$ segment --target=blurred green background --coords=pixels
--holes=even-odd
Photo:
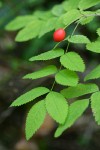
[[[53,138],[53,134],[55,130],[56,125],[48,115],[44,124],[38,132],[32,139],[31,141],[27,142],[25,138],[24,132],[25,120],[29,107],[30,108],[31,104],[23,106],[19,108],[9,108],[12,101],[22,93],[30,89],[39,85],[48,85],[50,88],[53,82],[53,77],[44,78],[37,81],[22,80],[23,76],[28,73],[43,67],[46,63],[31,63],[27,60],[32,56],[45,51],[49,50],[53,48],[55,44],[53,41],[52,36],[53,32],[48,33],[40,39],[34,39],[30,41],[26,42],[18,43],[14,41],[17,32],[7,32],[4,27],[14,18],[19,15],[31,14],[37,10],[47,10],[51,8],[55,5],[60,3],[64,0],[53,0],[55,1],[47,0],[2,0],[0,3],[0,150],[100,150],[100,128],[95,123],[91,114],[91,110],[88,110],[84,116],[80,119],[78,121],[74,126],[63,134],[60,138],[56,139]],[[78,51],[85,60],[87,67],[86,73],[87,72],[96,66],[96,64],[100,63],[100,56],[96,54],[85,51],[84,45],[71,45],[70,49]],[[100,17],[96,17],[92,22],[85,26],[80,26],[76,32],[82,34],[87,35],[92,41],[96,39],[98,35],[94,32],[100,24]],[[73,29],[73,25],[66,30],[69,35]],[[50,61],[49,63],[55,64],[59,65],[59,61]],[[66,48],[67,43],[65,42],[59,46]],[[58,90],[61,88],[58,84],[54,87]],[[85,75],[79,75],[83,77]]]

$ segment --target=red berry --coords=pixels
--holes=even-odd
[[[53,35],[53,38],[55,42],[59,42],[64,40],[66,35],[66,33],[64,29],[60,28],[61,29],[56,30]]]

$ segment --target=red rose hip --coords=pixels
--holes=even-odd
[[[55,42],[60,42],[64,40],[66,35],[66,33],[64,29],[60,28],[61,29],[56,30],[53,35],[53,38]]]

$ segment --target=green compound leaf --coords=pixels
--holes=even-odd
[[[23,77],[25,79],[36,79],[44,77],[50,75],[55,74],[57,72],[57,68],[53,65],[49,65],[51,66],[48,66],[44,68],[41,70],[37,71],[33,73],[28,74]]]
[[[64,124],[63,125],[59,125],[59,126],[56,131],[54,136],[57,137],[59,137],[63,132],[74,124],[77,119],[81,116],[88,106],[89,104],[89,100],[87,99],[82,99],[84,100],[79,100],[73,103],[69,106],[69,109],[68,116]]]
[[[66,100],[60,93],[55,92],[51,92],[47,95],[46,100],[46,108],[51,117],[57,122],[61,124],[63,124],[64,123],[68,113],[68,104]]]
[[[32,61],[36,61],[45,60],[49,60],[62,56],[64,54],[64,50],[59,48],[53,50],[51,50],[47,52],[41,54],[33,57],[28,60]]]
[[[86,46],[87,50],[97,53],[100,53],[100,42],[99,41],[95,41],[95,42],[88,43]]]
[[[63,15],[62,14],[63,21],[67,28],[71,23],[72,23],[77,20],[82,16],[78,10],[74,9],[70,11],[69,11]]]
[[[70,70],[65,69],[60,71],[56,74],[55,78],[56,82],[62,85],[67,86],[76,86],[77,85],[79,80],[78,76],[74,71],[70,71]]]
[[[20,106],[29,102],[35,99],[40,96],[45,94],[49,92],[49,89],[48,89],[44,87],[38,87],[36,88],[35,88],[24,94],[17,98],[11,105],[12,106]]]
[[[93,79],[97,79],[100,78],[100,65],[99,65],[88,74],[86,76],[84,80],[85,81]]]
[[[12,31],[17,30],[22,28],[34,20],[36,20],[36,17],[35,17],[31,15],[26,15],[24,16],[19,16],[17,17],[8,24],[7,24],[5,28],[7,29],[5,30],[9,30]]]
[[[100,37],[100,28],[97,29],[97,33]]]
[[[79,84],[75,87],[70,87],[65,89],[61,91],[61,94],[65,96],[64,97],[69,99],[72,98],[80,97],[81,96],[92,93],[99,91],[99,89],[97,85],[95,84],[90,83],[88,84]]]
[[[36,37],[37,37],[40,32],[40,31],[43,21],[41,21],[37,19],[36,19],[29,24],[23,29],[20,31],[19,32],[17,35],[15,40],[18,42],[27,41]]]
[[[100,92],[95,92],[97,93],[92,94],[91,99],[91,106],[93,114],[95,118],[95,120],[99,126],[100,124]]]
[[[100,3],[100,0],[81,0],[79,4],[79,9],[84,10],[96,5]]]
[[[44,121],[46,115],[46,111],[45,104],[44,100],[43,100],[39,102],[34,105],[30,110],[27,117],[26,122],[26,129],[25,127],[26,135],[26,139],[29,140],[41,126]]]
[[[69,42],[74,43],[78,43],[85,44],[90,43],[90,41],[86,36],[82,35],[72,35],[74,36],[70,36],[72,37],[68,39]]]
[[[85,65],[82,58],[76,53],[74,52],[69,52],[67,53],[62,56],[61,55],[60,61],[61,63],[64,67],[70,69],[68,70],[83,72],[85,71]]]
[[[57,20],[57,18],[55,17],[53,17],[49,19],[43,23],[39,34],[39,38],[43,36],[45,34],[55,29],[55,23]]]

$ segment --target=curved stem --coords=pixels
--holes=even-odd
[[[80,22],[78,22],[75,27],[72,33],[70,36],[70,39],[72,35],[73,37],[73,35],[75,32]],[[69,40],[68,43],[65,53],[66,54],[70,45],[70,44]],[[55,85],[56,81],[54,80],[53,84],[50,91],[52,91]],[[58,71],[58,72],[62,69],[62,65],[61,65]],[[57,44],[56,45],[53,49],[58,46],[60,42]]]
[[[53,49],[55,49],[60,43],[59,41],[54,47]]]

